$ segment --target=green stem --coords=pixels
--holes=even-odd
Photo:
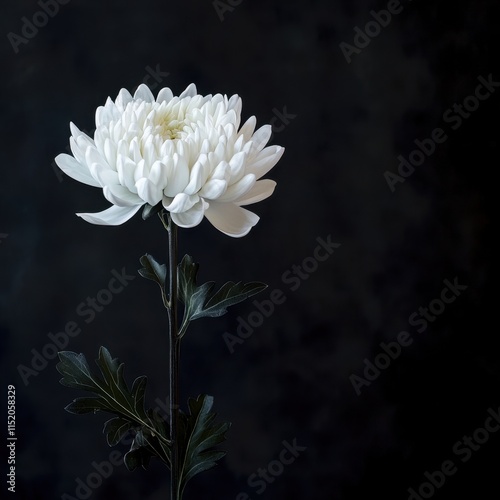
[[[180,351],[180,340],[178,334],[178,317],[177,313],[178,305],[177,272],[178,250],[177,231],[177,227],[168,213],[167,215],[168,223],[167,228],[169,239],[169,306],[168,310],[169,316],[169,348],[170,384],[169,383],[170,419],[171,465],[171,500],[180,500],[179,491],[180,490],[179,465],[178,428],[179,412],[179,373]]]

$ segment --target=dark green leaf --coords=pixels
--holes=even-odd
[[[196,282],[199,265],[193,262],[192,256],[185,255],[178,267],[178,280],[179,298],[185,305],[183,322],[181,330],[185,330],[186,326],[190,321],[204,317],[219,317],[226,313],[228,307],[238,303],[260,292],[268,286],[259,282],[251,282],[246,284],[229,282],[222,286],[216,293],[212,294],[214,286],[214,282],[208,282],[198,286]]]
[[[134,408],[137,414],[146,417],[145,406],[145,392],[147,384],[147,376],[142,376],[137,378],[136,378],[132,386],[132,390],[131,391],[134,402]]]
[[[267,288],[267,285],[259,282],[252,282],[245,284],[239,282],[237,283],[229,282],[224,285],[207,301],[202,310],[193,315],[192,320],[204,317],[219,317],[226,313],[228,307],[241,302],[250,297],[262,291]]]
[[[187,305],[196,288],[196,280],[199,264],[193,262],[192,257],[186,254],[178,266],[178,280],[179,298],[183,303]]]
[[[180,491],[182,492],[187,482],[195,475],[202,471],[210,469],[217,465],[217,461],[226,453],[212,448],[225,440],[225,433],[229,430],[230,424],[224,423],[217,425],[213,425],[216,414],[210,411],[213,405],[213,396],[201,395],[196,399],[190,399],[188,402],[190,414],[180,413],[179,453],[180,465]]]
[[[105,347],[101,347],[96,363],[100,370],[100,377],[91,373],[88,363],[83,355],[70,352],[59,352],[60,362],[56,367],[63,376],[61,383],[67,386],[77,388],[93,393],[94,397],[77,398],[65,408],[68,412],[80,414],[105,411],[113,414],[117,417],[106,422],[103,431],[110,446],[117,444],[123,437],[127,431],[132,429],[136,432],[133,445],[132,453],[126,461],[131,466],[139,460],[141,465],[147,465],[150,456],[157,456],[169,466],[170,460],[170,443],[168,429],[163,420],[159,415],[151,411],[145,412],[145,393],[147,382],[147,378],[143,376],[135,379],[131,389],[129,389],[124,377],[124,364],[113,358]]]
[[[94,390],[97,386],[91,375],[89,366],[83,354],[77,354],[73,352],[63,351],[58,353],[61,362],[57,364],[56,368],[63,376],[59,383],[68,387],[79,388],[87,390]]]
[[[82,397],[76,399],[71,403],[65,407],[65,410],[69,412],[69,413],[78,414],[95,413],[103,409],[103,402],[101,398],[86,398]]]
[[[105,434],[109,446],[113,446],[119,443],[131,428],[133,424],[128,420],[119,417],[115,417],[115,418],[108,420],[104,425],[103,433]]]
[[[124,460],[126,465],[129,470],[133,470],[141,465],[145,470],[148,466],[152,456],[156,456],[163,460],[166,465],[170,467],[170,450],[167,446],[168,452],[164,451],[163,443],[157,438],[157,434],[147,429],[143,428],[137,431],[129,452],[125,455]],[[154,425],[157,429],[162,432],[164,431],[163,421],[162,419],[160,425],[156,426],[156,421]]]
[[[144,267],[139,270],[139,274],[145,278],[157,282],[162,289],[165,289],[165,285],[167,273],[167,269],[165,264],[159,264],[151,255],[147,254],[140,258],[140,263]]]
[[[146,469],[149,465],[150,459],[155,454],[144,447],[137,447],[137,448],[126,453],[124,457],[124,462],[128,470],[132,471],[139,467]]]

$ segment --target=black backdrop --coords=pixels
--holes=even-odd
[[[493,0],[453,2],[376,2],[264,0],[101,2],[69,0],[44,22],[40,3],[26,0],[4,0],[0,22],[2,70],[0,265],[1,269],[2,411],[6,416],[7,384],[16,386],[16,499],[78,498],[76,479],[100,485],[90,491],[90,498],[166,499],[168,495],[167,471],[155,461],[148,471],[129,472],[119,463],[107,478],[97,478],[92,463],[109,461],[111,451],[100,433],[105,416],[72,416],[62,410],[79,392],[59,386],[55,359],[35,361],[36,375],[30,372],[34,351],[52,356],[48,334],[56,334],[75,322],[81,330],[65,347],[94,359],[101,344],[126,363],[126,378],[149,375],[148,403],[166,399],[166,319],[156,287],[136,275],[142,253],[166,259],[166,235],[156,218],[143,222],[139,215],[121,227],[99,227],[85,223],[73,213],[103,210],[107,205],[100,191],[78,183],[54,170],[53,158],[67,147],[70,121],[92,132],[95,108],[124,87],[132,90],[153,73],[148,82],[180,92],[192,81],[202,93],[241,94],[244,118],[256,115],[260,125],[275,119],[273,143],[286,146],[285,155],[269,176],[279,183],[274,196],[253,207],[262,219],[245,239],[230,239],[207,223],[180,233],[181,253],[188,252],[201,264],[201,280],[262,280],[271,287],[255,298],[260,305],[277,288],[287,299],[260,322],[257,305],[251,301],[235,306],[226,317],[195,321],[182,346],[182,399],[204,392],[214,395],[217,412],[233,424],[225,448],[229,453],[216,470],[198,475],[187,488],[185,499],[305,498],[312,499],[409,498],[411,487],[423,498],[494,497],[498,492],[500,438],[492,417],[500,405],[500,379],[494,287],[491,277],[493,248],[493,193],[496,188],[499,100],[493,83],[481,102],[472,97],[481,79],[499,80],[496,46],[499,4]],[[112,271],[135,276],[91,321],[77,312],[80,304],[107,287]],[[414,172],[395,181],[392,193],[384,173],[398,173],[399,154],[406,158],[439,127],[447,136],[424,156],[413,152]],[[242,320],[259,325],[230,353],[223,333],[236,334]],[[326,261],[312,261],[319,237],[340,245]],[[368,24],[369,40],[360,34],[376,12],[389,7],[395,12],[387,26]],[[303,449],[290,465],[277,464],[285,444],[294,442]],[[454,302],[439,302],[446,280],[464,287]],[[265,490],[247,483],[253,473],[271,467]],[[308,268],[307,278],[289,283],[294,264]],[[381,355],[382,343],[393,346],[393,361]],[[433,474],[449,459],[452,475]],[[23,26],[34,19],[40,26],[36,35]],[[384,367],[379,371],[363,372],[370,362]],[[423,321],[421,316],[429,305],[436,314]],[[470,112],[452,108],[465,100]],[[426,486],[426,471],[439,486]],[[4,474],[1,497],[9,498]],[[411,346],[394,347],[397,336]],[[118,459],[127,448],[118,446]]]

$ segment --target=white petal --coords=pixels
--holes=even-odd
[[[88,140],[88,141],[91,145],[93,143],[93,139],[85,133],[80,130],[73,122],[70,122],[70,130],[73,137],[75,138],[81,135]]]
[[[55,162],[60,169],[70,177],[78,181],[91,186],[97,187],[101,187],[98,181],[91,176],[90,172],[86,166],[79,163],[76,159],[69,155],[64,153],[59,155],[55,158]]]
[[[217,201],[224,202],[232,202],[246,194],[254,185],[256,181],[256,178],[254,174],[246,174],[241,180],[234,184],[228,187],[225,193],[220,196]]]
[[[235,134],[236,127],[240,124],[237,124],[238,120],[238,116],[234,110],[228,110],[224,115],[217,120],[217,126],[223,126],[226,136],[230,137]]]
[[[102,106],[99,106],[96,111],[95,122],[96,120],[96,126],[99,127],[104,125],[108,125],[112,120],[113,122],[113,115],[111,111],[111,110],[106,107]]]
[[[161,89],[157,96],[156,102],[160,103],[164,102],[167,103],[173,98],[173,94],[170,88],[166,87],[162,89]]]
[[[231,203],[222,203],[212,202],[206,211],[205,215],[212,225],[222,232],[232,237],[242,237],[249,233],[252,227],[256,225],[260,218],[255,214]]]
[[[218,179],[225,180],[226,182],[230,180],[231,176],[231,170],[229,164],[225,161],[221,161],[216,167],[213,171],[210,177],[212,179]]]
[[[149,173],[149,169],[144,159],[142,159],[137,163],[135,168],[134,171],[134,185],[140,178],[147,177],[148,177]]]
[[[276,182],[272,180],[268,179],[264,179],[256,182],[252,189],[240,198],[234,201],[236,204],[240,206],[248,205],[259,202],[267,198],[272,195],[276,186]]]
[[[121,207],[127,207],[144,204],[144,201],[136,194],[132,193],[126,188],[120,185],[107,185],[103,187],[103,193],[106,199],[115,205]]]
[[[276,164],[282,156],[285,150],[282,146],[271,146],[266,148],[256,156],[253,160],[249,160],[246,166],[246,171],[250,173],[255,173],[257,180],[268,173]]]
[[[155,147],[153,141],[153,136],[149,135],[145,143],[144,145],[143,143],[143,157],[147,165],[148,165],[150,169],[154,163],[155,162],[157,157]]]
[[[132,96],[129,91],[125,89],[121,89],[115,101],[116,105],[121,111],[125,110],[127,104],[133,100]]]
[[[72,122],[70,122],[70,127],[71,135],[75,137],[81,134],[81,132],[79,128]]]
[[[137,190],[138,196],[143,200],[153,206],[157,204],[162,201],[163,195],[162,191],[160,187],[149,180],[150,179],[142,178],[136,182],[135,186]]]
[[[135,173],[136,164],[129,158],[122,155],[118,155],[117,166],[117,171],[120,184],[127,187],[131,192],[135,188],[134,171]]]
[[[199,224],[203,219],[208,204],[202,200],[201,200],[192,207],[192,208],[184,212],[178,213],[171,213],[171,216],[174,223],[181,227],[188,228],[193,227]]]
[[[173,213],[179,213],[187,211],[191,209],[199,200],[199,196],[195,195],[190,196],[184,193],[178,193],[174,198],[171,203],[167,203],[164,197],[163,204],[164,208]]]
[[[219,198],[226,191],[227,187],[227,182],[223,180],[217,179],[212,179],[203,186],[197,194],[202,197],[210,200]]]
[[[169,197],[173,197],[184,190],[188,183],[190,174],[188,165],[184,157],[180,157],[176,152],[173,156],[173,161],[169,161],[166,165],[168,178],[167,185],[164,190],[164,194]]]
[[[91,165],[94,163],[96,163],[107,167],[110,168],[105,159],[97,150],[96,148],[92,147],[87,147],[86,151],[85,152],[85,158],[87,165]]]
[[[251,139],[252,135],[254,132],[256,124],[256,118],[255,116],[251,116],[245,123],[241,128],[239,132],[239,135],[244,137],[244,141],[247,142]]]
[[[193,83],[191,83],[182,93],[181,95],[180,93],[179,99],[181,99],[185,97],[193,97],[197,95],[197,89],[195,84]]]
[[[236,94],[229,99],[228,108],[228,110],[234,110],[236,114],[238,117],[238,123],[235,127],[239,127],[239,120],[242,108],[242,99]]]
[[[113,206],[99,213],[77,213],[77,215],[90,223],[100,225],[111,225],[113,226],[122,224],[134,216],[141,207],[141,204],[136,206],[128,207],[123,207]]]
[[[165,165],[159,161],[155,161],[152,166],[149,174],[148,178],[153,184],[157,186],[160,191],[163,190],[168,180],[167,175],[167,170]]]
[[[190,180],[184,191],[186,194],[190,195],[194,194],[198,192],[202,185],[203,179],[203,167],[200,161],[197,161],[191,170],[190,176]]]
[[[143,101],[148,102],[150,103],[155,101],[154,97],[150,90],[145,84],[144,84],[139,85],[139,86],[134,94],[134,100],[142,99]]]
[[[74,157],[78,162],[82,164],[86,164],[85,152],[88,147],[94,147],[94,144],[83,134],[81,134],[76,137],[70,137],[70,147]]]
[[[232,157],[229,163],[231,172],[231,182],[237,182],[242,178],[245,173],[245,166],[247,154],[243,152],[239,152]]]
[[[105,140],[103,153],[105,158],[110,166],[115,170],[116,170],[116,161],[117,151],[116,144],[113,142],[109,140],[111,139],[106,138]]]
[[[271,137],[272,133],[272,129],[271,125],[264,125],[257,130],[253,135],[251,139],[254,144],[254,148],[258,151],[262,150],[268,142]]]
[[[129,150],[129,154],[128,156],[136,163],[138,163],[143,159],[142,154],[140,148],[139,141],[137,137],[134,137],[130,143]]]
[[[93,163],[90,167],[90,171],[93,177],[99,182],[101,186],[119,184],[119,178],[117,173],[109,168],[107,165],[105,166],[101,164]]]

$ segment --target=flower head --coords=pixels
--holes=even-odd
[[[271,136],[271,125],[265,125],[255,131],[256,121],[254,115],[240,128],[242,102],[238,96],[199,95],[193,83],[179,96],[174,97],[170,88],[163,88],[155,98],[146,85],[141,85],[133,96],[123,88],[114,102],[110,99],[96,111],[96,129],[93,140],[71,123],[70,145],[73,156],[64,153],[56,157],[56,163],[67,175],[80,182],[103,189],[103,195],[113,206],[101,212],[77,214],[89,223],[105,225],[119,225],[130,219],[144,205],[156,206],[161,203],[177,225],[187,228],[198,225],[204,216],[218,229],[229,236],[238,237],[246,235],[259,219],[257,215],[242,207],[265,199],[273,193],[276,183],[268,179],[260,180],[280,159],[285,149],[279,146],[265,147]]]

